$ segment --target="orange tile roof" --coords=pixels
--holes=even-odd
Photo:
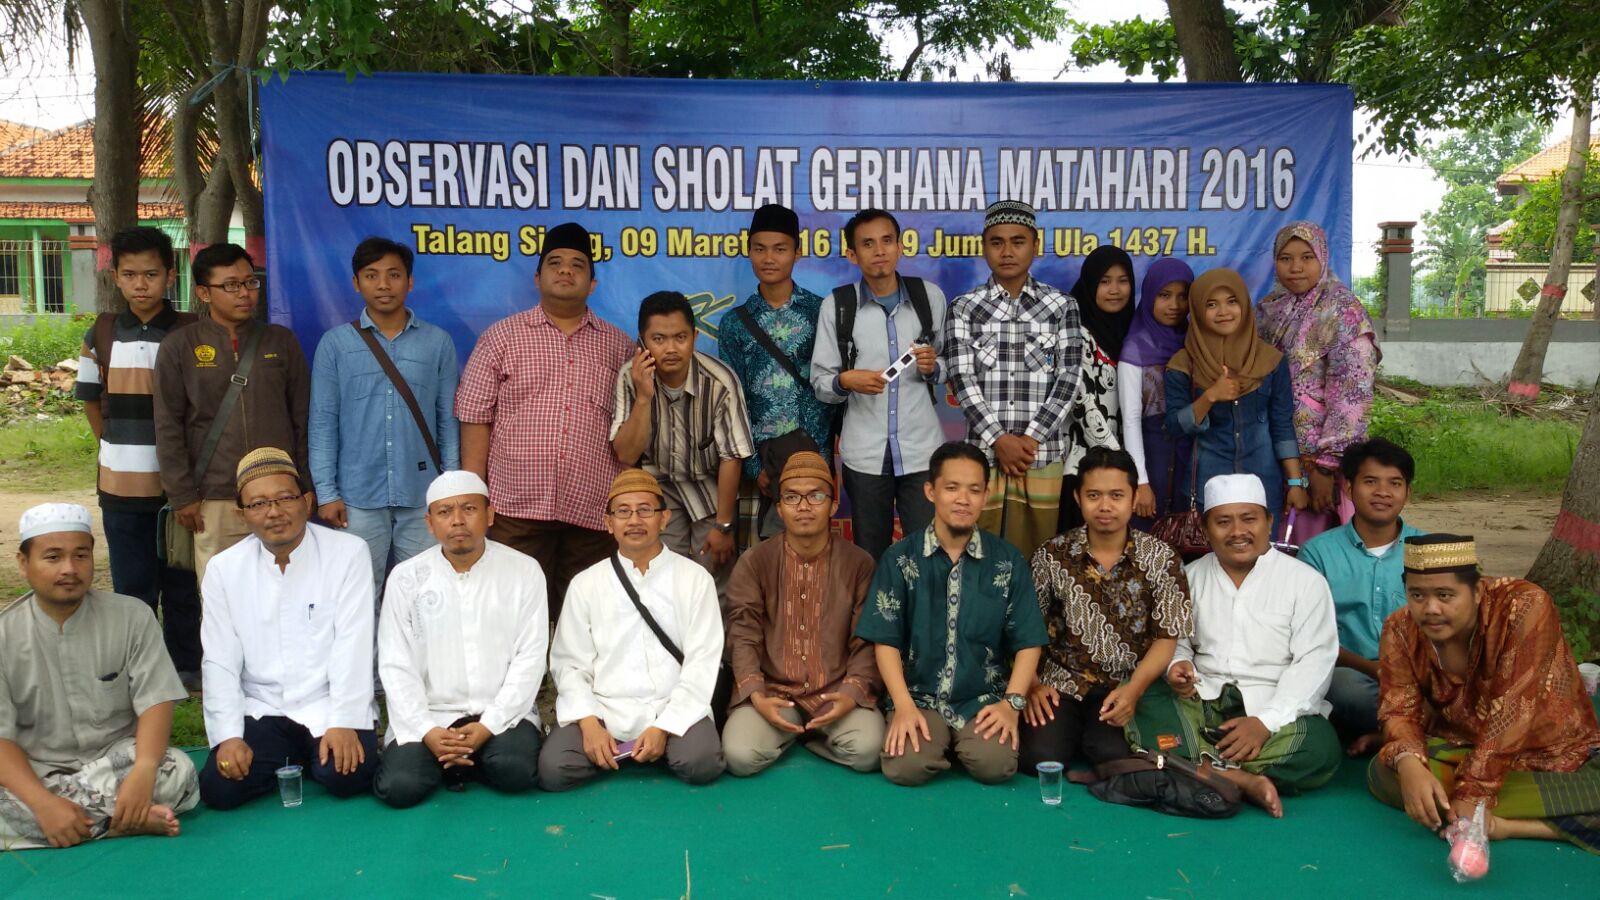
[[[0,177],[49,178],[90,180],[94,176],[93,121],[89,120],[79,124],[41,134],[0,150]],[[141,177],[150,179],[166,177],[159,160],[145,159]]]
[[[1566,168],[1571,144],[1571,137],[1563,139],[1539,152],[1508,170],[1496,182],[1496,186],[1503,191],[1523,183],[1542,181],[1557,174]],[[1591,152],[1600,152],[1600,135],[1596,135],[1591,138]]]
[[[0,201],[0,219],[26,219],[80,221],[92,222],[95,218],[92,208],[88,202],[56,202]],[[184,217],[183,204],[174,202],[138,203],[137,214],[139,221],[168,220],[178,220]]]
[[[44,129],[5,120],[0,120],[0,151],[25,141],[35,139],[47,133]]]

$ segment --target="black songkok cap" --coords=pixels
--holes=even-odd
[[[574,250],[581,253],[593,263],[591,237],[584,227],[574,222],[568,222],[547,230],[541,249],[541,266],[544,256],[553,250],[564,249]]]
[[[774,232],[789,235],[798,243],[799,239],[799,222],[797,214],[793,210],[778,204],[768,204],[759,208],[754,212],[749,230],[752,234],[760,232]]]

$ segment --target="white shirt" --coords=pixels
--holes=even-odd
[[[723,626],[714,580],[702,566],[663,547],[643,574],[624,556],[621,564],[644,605],[685,656],[681,667],[661,644],[640,615],[617,578],[609,558],[579,573],[569,584],[551,652],[551,668],[558,690],[556,714],[559,725],[571,724],[591,715],[601,718],[612,737],[626,742],[653,726],[677,737],[711,714],[710,703],[723,651]]]
[[[495,736],[523,721],[539,722],[535,699],[544,675],[549,632],[546,580],[536,560],[490,539],[481,558],[467,571],[458,574],[438,544],[396,566],[387,583],[378,632],[379,673],[386,692],[389,727],[385,742],[418,743],[433,727],[448,727],[463,716],[480,715],[480,723]]]
[[[1323,699],[1331,680],[1339,648],[1332,593],[1325,579],[1311,567],[1270,547],[1237,589],[1213,552],[1185,567],[1194,604],[1195,636],[1179,640],[1173,662],[1191,660],[1200,678],[1198,693],[1203,700],[1217,699],[1227,682],[1238,685],[1247,712],[1275,732],[1304,715],[1327,715],[1331,705]]]
[[[287,716],[318,738],[329,728],[372,729],[377,716],[373,687],[374,599],[370,552],[364,539],[310,523],[300,544],[291,554],[288,566],[281,572],[272,555],[253,534],[211,559],[202,586],[203,702],[205,726],[212,746],[243,736],[244,717]]]

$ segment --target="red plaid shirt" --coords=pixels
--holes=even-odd
[[[455,413],[462,423],[492,425],[488,457],[490,499],[496,512],[517,518],[564,522],[599,531],[610,484],[621,468],[609,442],[616,374],[630,358],[633,343],[624,333],[589,311],[571,336],[563,333],[536,307],[498,321],[481,335],[463,371],[455,399]]]

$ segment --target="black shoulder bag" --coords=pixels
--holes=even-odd
[[[612,568],[638,613],[666,651],[682,666],[685,657],[677,645],[668,637],[655,618],[643,604],[636,590],[624,570],[619,553],[612,553],[611,558]],[[719,733],[727,718],[727,708],[732,694],[732,679],[729,664],[724,660],[719,669],[711,700],[713,722]]]

